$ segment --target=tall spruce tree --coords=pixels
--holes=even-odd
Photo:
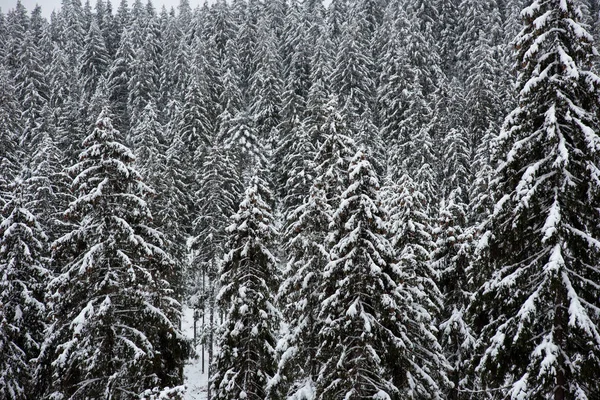
[[[468,322],[466,310],[471,300],[470,284],[467,273],[471,254],[471,230],[467,228],[466,204],[461,201],[462,196],[459,188],[450,194],[447,200],[442,202],[438,218],[437,225],[434,230],[435,248],[432,254],[433,267],[439,274],[439,286],[444,298],[444,303],[440,316],[438,339],[451,368],[448,375],[453,385],[447,394],[447,399],[455,400],[471,398],[471,394],[468,390],[473,386],[468,380],[470,376],[468,372],[470,359],[472,355],[476,340]]]
[[[476,328],[481,332],[480,355],[475,361],[486,388],[501,388],[503,397],[537,399],[592,399],[600,397],[600,384],[596,372],[600,367],[600,325],[598,288],[600,247],[598,224],[600,145],[598,113],[598,87],[600,79],[588,68],[595,54],[591,36],[582,25],[579,2],[571,0],[535,0],[521,12],[526,26],[517,37],[518,93],[519,106],[510,113],[495,144],[495,171],[491,189],[497,200],[484,237],[487,250],[477,266],[490,274],[479,290],[473,308]]]
[[[320,367],[317,351],[319,344],[318,334],[321,324],[318,318],[319,289],[322,273],[329,260],[329,250],[326,244],[327,230],[332,221],[332,211],[327,201],[322,181],[316,180],[310,188],[309,193],[301,205],[288,213],[283,237],[285,249],[289,259],[284,274],[284,278],[278,294],[278,302],[283,312],[287,325],[278,344],[278,350],[281,354],[277,374],[270,383],[271,396],[286,395],[290,398],[311,398],[315,391],[315,385]]]
[[[318,285],[319,301],[317,312],[320,325],[316,355],[322,364],[316,378],[316,399],[386,399],[399,398],[402,385],[407,381],[400,375],[407,367],[407,355],[406,330],[403,312],[406,299],[399,283],[403,279],[401,271],[394,262],[394,250],[387,238],[387,214],[379,197],[378,177],[363,151],[358,151],[351,161],[347,174],[348,185],[342,194],[340,203],[333,215],[330,238],[332,244],[329,263],[325,266]]]
[[[108,52],[105,45],[104,39],[97,22],[93,19],[85,39],[83,51],[80,60],[79,78],[82,82],[83,95],[88,101],[95,92],[99,82],[106,72],[109,66],[110,61]]]
[[[218,300],[225,313],[218,342],[220,349],[214,364],[214,377],[211,384],[214,392],[214,399],[221,400],[237,399],[260,400],[265,399],[268,381],[276,373],[276,333],[280,318],[279,312],[275,307],[275,291],[278,286],[279,275],[276,268],[277,260],[270,250],[277,235],[269,204],[272,196],[263,179],[253,176],[240,204],[238,212],[230,218],[232,223],[227,229],[229,234],[228,251],[224,258],[221,272],[221,289],[219,293]]]
[[[404,286],[408,303],[405,307],[405,320],[410,356],[405,361],[405,370],[401,376],[408,380],[402,398],[417,399],[421,398],[442,399],[446,388],[450,385],[447,378],[448,364],[437,338],[438,330],[436,325],[443,305],[443,298],[438,286],[439,275],[430,262],[433,247],[431,220],[427,211],[427,198],[421,190],[420,185],[407,175],[403,175],[397,182],[392,182],[386,186],[386,205],[390,211],[389,229],[392,245],[395,249],[398,260],[398,267],[402,270]]]
[[[20,132],[19,105],[13,82],[8,75],[7,71],[0,71],[0,140],[4,150],[0,155],[0,207],[4,206],[10,196],[11,191],[9,187],[19,170],[20,157],[19,154],[18,132]]]
[[[30,155],[32,151],[36,146],[39,140],[40,128],[43,118],[43,109],[49,98],[49,93],[45,75],[39,52],[39,48],[35,42],[31,32],[27,31],[21,44],[19,53],[18,64],[19,67],[14,78],[18,99],[21,105],[21,118],[23,130],[19,138],[20,144],[26,152],[25,155]]]
[[[174,264],[163,250],[161,233],[150,226],[151,214],[143,197],[151,192],[133,166],[134,154],[117,140],[119,135],[104,112],[99,117],[94,130],[83,142],[84,148],[77,164],[70,169],[76,176],[73,183],[77,198],[64,213],[76,223],[73,230],[53,243],[53,259],[59,275],[50,282],[49,293],[52,320],[42,352],[41,362],[52,369],[51,385],[48,395],[64,399],[105,398],[125,399],[151,388],[171,387],[181,383],[185,343],[178,327],[179,305],[171,296],[170,284],[165,280]]]
[[[40,346],[44,339],[46,312],[44,300],[44,287],[50,276],[46,255],[47,249],[47,238],[36,218],[29,209],[27,189],[22,182],[13,184],[14,193],[11,200],[0,210],[3,220],[0,224],[0,355],[0,398],[8,400],[25,400],[33,397],[40,398],[43,390],[43,380],[33,380],[34,359],[38,357]]]

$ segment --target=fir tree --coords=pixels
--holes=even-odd
[[[517,38],[519,106],[510,113],[495,144],[494,162],[496,166],[491,189],[496,201],[484,238],[487,257],[482,257],[476,266],[488,274],[487,280],[478,291],[473,307],[475,326],[481,333],[479,345],[480,356],[474,361],[486,388],[502,388],[502,396],[514,398],[591,399],[600,397],[600,386],[594,372],[600,368],[600,337],[598,311],[597,283],[600,278],[597,213],[599,191],[598,172],[600,146],[597,95],[599,78],[589,70],[589,62],[595,54],[591,37],[580,23],[582,16],[577,1],[533,1],[522,13],[526,25]]]
[[[20,48],[23,43],[27,29],[28,31],[29,23],[29,19],[26,8],[25,8],[20,0],[18,0],[14,10],[10,10],[7,14],[6,19],[6,31],[12,33],[7,37],[8,41],[3,44],[4,50],[4,62],[12,77],[18,69],[19,65],[19,56]]]
[[[139,120],[145,106],[151,101],[155,101],[158,97],[158,86],[160,78],[158,67],[158,56],[155,51],[157,44],[157,39],[155,34],[152,30],[139,27],[137,31],[135,25],[142,22],[135,22],[130,28],[130,38],[132,43],[133,55],[130,67],[130,75],[128,85],[128,91],[127,110],[129,114],[131,125],[135,125]],[[141,16],[133,21],[138,21],[143,17]],[[143,37],[144,42],[140,43]]]
[[[95,92],[99,81],[105,74],[109,66],[110,61],[103,37],[97,22],[93,20],[86,37],[82,55],[81,54],[79,76],[82,81],[82,88],[85,96],[89,99]]]
[[[246,179],[248,178],[248,174],[255,168],[261,168],[265,166],[267,161],[262,142],[259,139],[250,116],[248,112],[242,110],[233,118],[224,122],[224,128],[227,136],[224,138],[223,142],[226,150],[231,151],[238,167],[238,174]]]
[[[450,385],[446,376],[449,366],[437,338],[438,330],[436,324],[443,306],[443,298],[438,286],[439,275],[430,262],[433,244],[431,221],[427,211],[427,199],[416,182],[407,175],[403,175],[396,183],[390,183],[386,189],[386,203],[390,211],[389,231],[391,236],[391,242],[397,254],[398,266],[403,272],[404,288],[407,300],[405,319],[408,340],[411,357],[406,360],[405,371],[396,379],[407,379],[404,395],[408,398],[422,398],[441,399],[445,389]]]
[[[26,154],[30,154],[37,144],[40,131],[39,126],[43,118],[42,111],[49,98],[49,92],[44,72],[44,67],[41,63],[38,46],[33,41],[33,37],[31,32],[27,31],[20,49],[19,56],[19,67],[14,78],[17,95],[22,108],[21,119],[23,128],[23,132],[20,137],[20,144],[26,152]]]
[[[134,157],[130,150],[118,142],[118,132],[114,130],[110,119],[102,113],[94,130],[83,142],[85,148],[80,155],[80,162],[69,170],[77,174],[73,184],[77,197],[65,212],[65,216],[74,220],[76,225],[73,230],[53,243],[53,255],[59,274],[50,284],[52,324],[48,331],[41,358],[52,370],[52,382],[48,395],[68,399],[87,397],[128,398],[149,388],[172,386],[180,384],[185,344],[178,327],[179,305],[171,296],[169,284],[165,279],[173,265],[169,256],[163,251],[161,234],[150,226],[151,215],[143,196],[151,192],[132,165]]]
[[[71,177],[64,171],[64,154],[58,146],[56,139],[59,132],[52,118],[50,108],[46,106],[43,112],[44,118],[43,123],[40,127],[40,135],[39,144],[31,158],[30,175],[27,180],[27,184],[31,193],[30,207],[33,214],[39,215],[39,222],[51,242],[65,233],[66,225],[61,213],[72,199],[70,192]]]
[[[20,168],[21,157],[19,153],[18,132],[20,131],[19,110],[19,106],[13,83],[5,71],[0,71],[0,141],[4,150],[0,155],[0,206],[3,207],[5,202],[9,199],[11,191],[9,186],[15,178]]]
[[[26,189],[21,182],[13,185],[14,192],[12,198],[1,210],[3,220],[0,224],[0,350],[0,398],[8,400],[22,400],[41,396],[43,389],[43,381],[33,380],[34,359],[38,357],[40,346],[43,340],[46,316],[46,308],[44,302],[44,286],[51,275],[47,268],[48,260],[45,256],[47,245],[47,238],[36,218],[28,209]]]
[[[318,337],[317,357],[322,363],[316,379],[315,399],[347,398],[362,398],[385,399],[398,398],[400,391],[393,376],[405,367],[399,359],[405,361],[407,344],[402,314],[404,299],[398,284],[401,280],[401,272],[394,263],[394,250],[387,239],[386,222],[387,216],[379,198],[379,186],[377,177],[373,168],[363,152],[359,151],[353,158],[348,169],[348,185],[333,216],[333,222],[330,226],[333,246],[330,251],[330,260],[324,269],[318,286],[319,302],[317,306],[318,318],[321,322]]]
[[[366,150],[373,156],[373,162],[380,173],[384,167],[378,163],[384,153],[382,144],[379,139],[379,132],[376,126],[375,104],[376,98],[376,85],[372,75],[375,71],[373,56],[369,50],[369,26],[365,12],[357,8],[353,10],[351,20],[344,34],[336,55],[334,67],[331,77],[333,91],[338,94],[341,110],[347,124],[347,133],[359,144],[364,146]]]
[[[274,33],[264,26],[258,33],[260,44],[257,49],[254,62],[257,67],[255,74],[251,77],[250,86],[250,91],[252,95],[250,109],[255,125],[256,132],[261,143],[269,149],[275,148],[279,137],[277,128],[281,120],[281,107],[282,105],[281,94],[283,90],[283,83],[281,79],[281,61],[277,51],[278,45],[277,38]]]
[[[440,289],[444,297],[444,303],[441,313],[439,328],[439,341],[452,368],[448,374],[453,386],[447,394],[447,399],[470,399],[472,394],[463,390],[472,386],[468,380],[469,361],[473,351],[476,340],[469,325],[466,310],[470,303],[471,295],[467,272],[471,256],[471,250],[472,240],[470,231],[467,226],[466,205],[461,202],[460,188],[450,194],[447,201],[442,202],[434,235],[436,240],[435,249],[432,254],[433,267],[439,274]]]
[[[224,255],[223,250],[227,243],[227,228],[229,224],[229,216],[235,214],[235,207],[239,204],[242,189],[239,175],[227,153],[219,144],[211,146],[196,177],[198,184],[198,191],[195,195],[200,200],[199,215],[193,222],[194,239],[192,245],[194,250],[192,264],[186,276],[187,289],[190,296],[192,306],[199,312],[206,324],[203,328],[203,343],[208,343],[209,366],[212,362],[214,353],[213,348],[216,320],[216,291],[218,287],[218,266]]]
[[[283,239],[286,252],[289,258],[284,274],[284,278],[278,294],[278,302],[286,318],[287,327],[278,344],[278,350],[281,355],[277,373],[270,383],[270,391],[273,397],[284,394],[289,398],[311,397],[315,390],[315,385],[320,367],[317,351],[319,345],[318,334],[321,324],[318,319],[319,291],[322,273],[329,260],[329,252],[326,244],[327,230],[332,221],[332,211],[326,200],[322,182],[316,180],[309,190],[309,194],[301,205],[288,213]]]
[[[111,108],[116,118],[116,122],[115,127],[122,132],[127,132],[129,128],[129,122],[130,118],[128,106],[128,102],[130,89],[129,85],[132,75],[131,65],[134,55],[129,31],[125,30],[121,36],[120,42],[113,61],[108,71],[108,75],[107,84],[109,92],[109,99],[111,103]]]
[[[279,164],[279,183],[281,190],[281,197],[282,209],[285,215],[289,211],[293,210],[303,203],[305,197],[313,181],[315,174],[313,161],[316,154],[315,146],[311,143],[309,135],[302,123],[294,123],[295,127],[284,138],[285,140],[281,143],[279,153],[287,154]]]
[[[322,182],[328,204],[335,210],[339,206],[341,193],[348,187],[347,176],[347,172],[351,158],[356,154],[356,144],[354,140],[346,135],[346,125],[339,111],[337,103],[337,97],[332,96],[327,105],[327,118],[322,129],[322,143],[317,151],[315,158],[315,166],[317,179]]]
[[[306,108],[303,123],[313,145],[317,148],[323,143],[323,133],[329,113],[328,109],[330,98],[330,84],[329,79],[331,72],[329,64],[331,60],[329,37],[326,34],[324,26],[320,26],[319,29],[314,28],[319,34],[315,44],[314,52],[310,60],[311,70],[309,79],[310,83],[310,87],[307,95]]]
[[[275,306],[274,293],[278,285],[278,273],[276,269],[276,259],[269,249],[277,235],[269,204],[271,196],[263,180],[253,176],[240,204],[239,210],[231,219],[232,224],[227,229],[229,234],[228,249],[220,274],[222,287],[219,293],[218,300],[225,313],[224,320],[218,340],[220,351],[214,363],[214,376],[211,384],[214,392],[214,398],[226,400],[233,398],[260,400],[265,398],[268,380],[276,373],[275,334],[281,317]]]

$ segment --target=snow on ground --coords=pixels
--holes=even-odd
[[[201,345],[198,345],[197,350],[198,357],[187,361],[184,369],[185,383],[187,390],[185,400],[203,400],[207,399],[208,367],[208,355],[206,350],[204,356],[204,373],[202,373]],[[193,340],[193,310],[185,305],[183,309],[182,327],[182,331],[185,336]]]

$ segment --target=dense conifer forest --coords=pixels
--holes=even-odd
[[[594,36],[600,35],[600,3],[596,0],[330,0],[216,0],[194,9],[185,0],[175,9],[157,9],[151,1],[67,0],[46,20],[39,6],[29,11],[17,0],[12,8],[0,11],[0,400],[189,399],[182,369],[201,343],[210,363],[206,397],[221,400],[600,400],[600,82]],[[181,326],[182,306],[193,309],[199,326],[193,343],[184,336]]]

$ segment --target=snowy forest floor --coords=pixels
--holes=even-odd
[[[207,397],[208,367],[208,355],[206,351],[204,353],[204,374],[202,371],[202,350],[199,344],[196,350],[197,350],[198,357],[189,359],[186,363],[184,373],[185,384],[187,388],[185,400],[205,400]],[[183,309],[182,328],[183,335],[192,340],[194,335],[193,324],[193,310],[185,305]]]

